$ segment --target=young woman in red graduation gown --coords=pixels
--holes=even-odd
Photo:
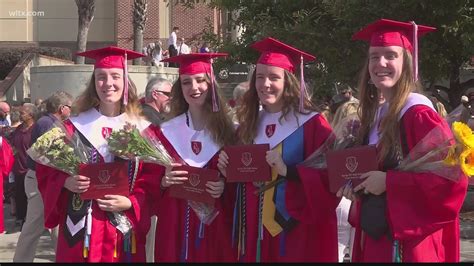
[[[172,119],[158,126],[151,125],[149,128],[163,144],[166,149],[176,162],[173,166],[184,165],[213,169],[217,170],[217,153],[225,145],[232,145],[235,137],[233,121],[227,114],[229,109],[221,98],[211,70],[211,61],[213,57],[222,56],[226,54],[208,54],[187,54],[169,58],[163,61],[180,63],[179,77],[172,87],[171,109]],[[187,200],[171,197],[169,191],[169,187],[181,184],[188,179],[188,172],[175,170],[170,167],[161,178],[161,191],[158,195],[154,195],[158,202],[156,206],[158,220],[156,232],[155,257],[155,262],[234,262],[237,254],[233,250],[231,240],[232,215],[234,199],[233,195],[234,189],[229,188],[222,177],[217,182],[207,181],[206,186],[206,192],[216,199],[215,208],[219,213],[210,224],[206,224],[200,220]]]
[[[44,203],[45,226],[52,229],[59,224],[59,231],[56,262],[124,262],[128,261],[145,262],[145,241],[150,222],[151,204],[145,202],[146,189],[158,188],[159,184],[151,177],[161,168],[147,167],[154,173],[145,174],[140,164],[129,162],[129,184],[134,187],[128,197],[117,195],[107,195],[102,199],[81,201],[79,194],[88,190],[90,184],[89,177],[79,175],[71,176],[42,164],[37,166],[37,176]],[[121,129],[127,121],[142,129],[149,125],[138,115],[140,111],[135,86],[124,77],[126,61],[125,52],[130,60],[143,55],[115,47],[107,47],[101,49],[83,52],[80,55],[96,59],[95,68],[90,84],[74,105],[79,114],[64,122],[64,126],[69,133],[78,133],[84,143],[92,149],[90,163],[113,162],[115,157],[108,152],[106,138],[111,131]],[[127,224],[127,221],[119,222],[114,213],[123,213],[122,219],[130,221],[131,229],[121,231],[113,223],[118,221],[120,225]],[[123,101],[125,93],[128,97],[127,101]]]
[[[240,223],[236,239],[239,243],[240,250],[239,254],[241,261],[250,262],[337,262],[338,256],[336,208],[339,202],[338,198],[329,192],[327,175],[326,171],[297,166],[327,140],[332,130],[325,118],[315,110],[314,106],[305,96],[294,73],[301,60],[314,60],[313,56],[271,38],[267,38],[251,46],[262,53],[258,61],[250,83],[250,89],[245,93],[242,106],[237,112],[239,122],[238,135],[241,142],[245,144],[269,144],[271,150],[267,152],[265,160],[272,168],[272,179],[281,178],[286,180],[263,194],[255,195],[256,186],[251,182],[242,184],[238,196],[240,200]],[[224,172],[228,162],[228,154],[221,152],[219,158],[219,166]]]
[[[463,175],[456,178],[460,181],[452,181],[432,173],[418,173],[395,170],[398,163],[436,126],[448,139],[453,136],[449,127],[434,109],[429,99],[417,92],[421,85],[417,81],[417,62],[413,58],[417,52],[413,36],[415,30],[417,36],[434,30],[434,28],[402,22],[381,19],[356,33],[353,38],[370,41],[368,58],[359,82],[361,115],[361,130],[358,140],[363,144],[377,145],[381,171],[366,172],[360,178],[368,178],[353,189],[349,187],[343,188],[338,192],[353,200],[349,219],[352,225],[356,227],[352,261],[357,262],[390,262],[394,261],[413,262],[458,262],[460,254],[459,221],[459,212],[466,194],[467,178]],[[387,101],[379,107],[377,90],[382,93]],[[370,79],[375,87],[367,85]],[[357,191],[364,192],[356,196]]]

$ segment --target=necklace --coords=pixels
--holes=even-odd
[[[186,120],[186,125],[189,127],[190,126],[189,121],[189,116],[187,111],[185,112]]]
[[[203,126],[198,127],[197,125],[193,123],[192,127],[191,124],[191,122],[197,122],[195,121],[190,121],[189,115],[190,116],[188,113],[190,111],[186,111],[188,112],[185,112],[186,118],[186,123],[189,128],[197,132],[198,132],[202,131],[205,127],[205,125]]]

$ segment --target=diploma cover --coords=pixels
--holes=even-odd
[[[104,197],[104,195],[116,195],[129,196],[128,167],[128,162],[113,162],[111,163],[81,164],[79,167],[79,175],[90,177],[90,185],[87,191],[80,194],[81,200],[92,199],[99,199]]]
[[[352,180],[352,187],[354,188],[364,180],[359,178],[361,174],[371,171],[378,170],[377,155],[375,146],[369,145],[371,146],[363,146],[341,150],[333,150],[327,152],[327,166],[329,178],[329,187],[331,192],[335,193],[350,180]]]
[[[177,167],[173,168],[173,170],[179,170],[188,172],[188,180],[182,184],[178,184],[170,186],[169,191],[169,195],[173,197],[183,199],[196,201],[210,204],[214,206],[215,199],[205,190],[207,189],[206,185],[207,181],[219,181],[219,172],[215,170],[184,165]]]
[[[267,181],[271,181],[271,169],[266,160],[266,153],[269,149],[269,144],[252,144],[250,145],[242,145],[225,147],[224,150],[227,154],[229,158],[229,163],[226,169],[227,178],[226,179],[227,182],[244,182]]]

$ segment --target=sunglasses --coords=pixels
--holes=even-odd
[[[158,92],[170,98],[171,96],[171,92],[167,92],[158,90],[155,91]]]
[[[71,106],[69,105],[62,105],[69,108],[70,110],[71,108]]]

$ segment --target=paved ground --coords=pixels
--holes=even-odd
[[[6,233],[0,235],[0,262],[12,262],[16,245],[16,243],[20,233],[18,231],[19,227],[14,227],[14,217],[9,216],[9,210],[10,206],[5,204],[4,208]],[[468,220],[461,220],[461,262],[474,262],[474,220],[466,219]],[[51,240],[46,230],[39,242],[34,262],[54,262],[54,251],[51,244]]]
[[[474,239],[461,239],[461,262],[474,262]]]
[[[474,211],[468,212],[461,212],[461,219],[460,223],[461,227],[461,254],[461,260],[465,262],[474,262]]]
[[[0,262],[12,262],[14,254],[17,241],[20,234],[19,230],[19,226],[15,226],[15,218],[10,215],[10,205],[4,204],[5,227],[6,233],[0,235]],[[51,244],[51,239],[49,235],[45,229],[45,233],[41,237],[38,244],[35,258],[33,262],[54,262],[54,250]]]

